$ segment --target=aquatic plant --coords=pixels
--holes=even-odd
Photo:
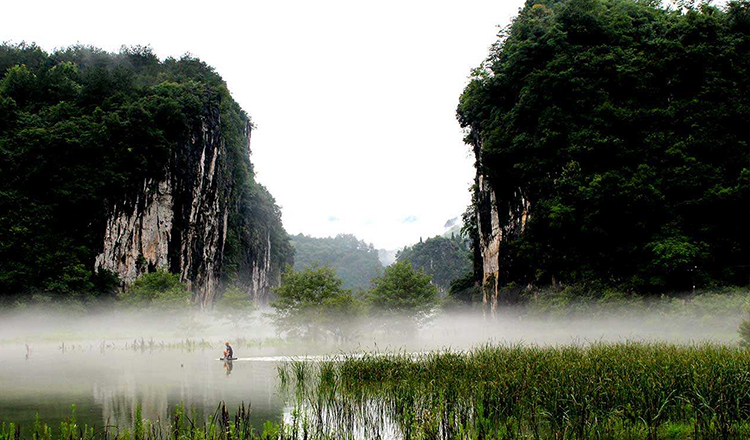
[[[150,421],[142,417],[140,405],[136,406],[136,413],[132,426],[117,426],[107,425],[100,427],[78,424],[75,415],[75,405],[73,405],[71,416],[61,423],[59,429],[55,431],[48,425],[41,422],[38,414],[29,436],[24,435],[20,425],[13,423],[0,423],[0,440],[170,440],[289,440],[302,438],[300,426],[294,426],[266,421],[262,431],[258,432],[253,429],[250,416],[251,410],[250,405],[240,404],[234,414],[230,413],[224,402],[221,402],[214,413],[208,416],[205,421],[199,421],[195,415],[189,415],[183,404],[177,405],[167,420]],[[306,436],[311,440],[315,439],[326,440],[325,436],[318,437]]]
[[[750,433],[750,357],[742,348],[717,345],[682,345],[647,343],[621,343],[584,346],[543,347],[518,345],[481,347],[468,352],[437,352],[415,355],[406,354],[347,356],[302,367],[296,364],[290,370],[305,370],[305,375],[287,373],[285,383],[300,411],[306,411],[314,431],[341,436],[368,433],[361,438],[373,438],[387,432],[395,432],[396,438],[412,439],[423,438],[547,438],[560,439],[663,438],[669,433],[670,438],[747,438]]]

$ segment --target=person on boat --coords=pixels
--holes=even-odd
[[[224,358],[225,359],[229,360],[233,358],[233,350],[228,340],[225,343],[226,348],[223,350],[223,354]]]

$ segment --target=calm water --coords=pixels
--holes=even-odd
[[[131,426],[137,404],[141,405],[144,418],[163,421],[180,401],[201,419],[215,411],[219,402],[225,401],[232,412],[242,402],[251,405],[251,420],[258,431],[266,420],[281,422],[289,410],[278,390],[277,366],[288,359],[287,355],[374,351],[422,351],[432,349],[463,349],[488,343],[563,344],[631,340],[660,340],[689,343],[706,340],[735,344],[738,324],[745,315],[744,309],[737,305],[730,314],[725,307],[699,318],[678,312],[667,315],[660,312],[588,319],[532,319],[509,315],[491,319],[478,314],[445,315],[417,333],[382,338],[366,322],[347,346],[307,344],[292,346],[287,340],[263,345],[263,349],[235,348],[235,355],[240,358],[230,366],[217,359],[221,356],[220,341],[240,330],[215,324],[217,320],[206,315],[197,322],[192,319],[154,317],[141,314],[105,314],[67,318],[55,314],[39,315],[0,316],[0,421],[20,423],[25,433],[32,425],[37,414],[54,429],[71,413],[71,405],[75,404],[77,419],[82,424]],[[124,350],[124,341],[151,335],[159,342],[189,331],[191,327],[199,328],[217,349],[145,351]],[[273,327],[258,314],[251,326],[240,331],[260,341],[273,336]],[[60,350],[58,340],[81,341],[95,334],[101,339]],[[117,340],[117,347],[100,352],[99,343]],[[27,356],[25,341],[31,345],[31,353]]]
[[[147,352],[118,350],[110,350],[103,354],[96,348],[81,347],[64,353],[55,346],[33,347],[30,356],[26,359],[26,347],[15,346],[0,346],[0,421],[17,422],[27,429],[32,425],[36,414],[53,427],[70,415],[72,403],[76,405],[76,415],[79,422],[100,427],[106,424],[131,425],[137,402],[141,404],[144,418],[165,420],[170,410],[181,401],[200,417],[213,413],[220,401],[225,401],[232,411],[242,402],[251,405],[253,423],[259,430],[265,420],[282,421],[284,404],[277,392],[278,381],[276,367],[285,357],[252,359],[253,353],[236,353],[250,359],[233,361],[230,365],[216,359],[221,355],[212,350],[189,352],[173,350]]]

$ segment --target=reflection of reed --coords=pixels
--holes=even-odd
[[[144,384],[137,384],[134,376],[129,375],[120,379],[118,384],[112,387],[93,385],[93,400],[102,407],[102,420],[105,425],[116,425],[122,427],[128,427],[133,426],[136,412],[136,406],[140,403],[143,418],[156,422],[168,421],[168,390],[164,385]]]

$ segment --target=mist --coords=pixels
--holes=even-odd
[[[130,426],[139,404],[148,420],[167,420],[169,412],[180,402],[203,417],[214,412],[220,400],[232,408],[242,403],[251,405],[257,430],[265,420],[280,422],[290,410],[279,392],[277,367],[292,359],[316,360],[345,353],[418,353],[433,350],[463,351],[490,344],[561,345],[630,341],[737,344],[737,327],[744,317],[748,297],[746,293],[722,295],[705,294],[690,300],[657,300],[651,303],[622,303],[606,306],[596,303],[579,303],[550,309],[506,306],[496,310],[455,308],[438,310],[416,322],[412,317],[383,316],[354,320],[338,317],[343,337],[335,338],[323,333],[315,340],[278,334],[273,325],[274,309],[266,308],[230,318],[218,312],[128,310],[106,307],[87,309],[60,305],[32,306],[0,313],[0,416],[31,427],[36,413],[53,426],[70,415],[71,404],[75,404],[78,419],[89,424]],[[231,342],[237,361],[219,361],[225,340]]]

